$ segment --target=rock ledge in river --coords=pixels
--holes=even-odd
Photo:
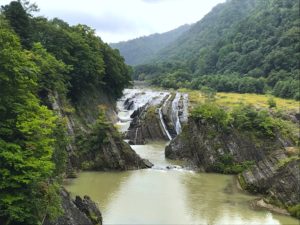
[[[43,225],[102,225],[102,216],[95,202],[93,202],[88,196],[84,196],[84,200],[77,196],[75,201],[72,200],[69,193],[65,190],[63,189],[61,192],[62,203],[62,207],[64,211],[63,215],[58,218],[54,221],[50,221],[47,217]]]

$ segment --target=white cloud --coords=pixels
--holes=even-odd
[[[83,1],[79,0],[35,0],[40,9],[39,14],[49,18],[58,17],[73,25],[79,23],[86,24],[94,28],[104,41],[113,42],[130,39],[158,32],[159,33],[171,30],[181,25],[188,23],[193,23],[199,20],[206,14],[217,4],[226,0],[87,0]],[[10,2],[9,0],[1,0],[1,4],[6,4]]]

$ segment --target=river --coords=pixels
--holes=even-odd
[[[274,214],[265,210],[254,210],[249,206],[249,202],[257,197],[245,193],[238,190],[234,176],[216,174],[200,173],[184,169],[179,166],[175,166],[180,163],[165,159],[164,154],[164,148],[167,142],[153,142],[146,145],[133,145],[132,148],[142,157],[148,159],[154,164],[154,168],[142,170],[119,172],[83,172],[79,174],[78,178],[70,180],[66,183],[66,188],[74,195],[89,195],[92,199],[98,203],[103,216],[105,225],[114,224],[128,224],[132,225],[153,224],[183,224],[254,224],[299,224],[299,221],[291,217]],[[118,125],[121,132],[127,129],[130,121],[127,116],[133,112],[120,110],[119,117],[123,118]],[[176,167],[168,170],[166,166],[174,166]]]

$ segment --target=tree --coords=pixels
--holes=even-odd
[[[8,5],[2,6],[2,11],[5,17],[9,22],[11,26],[21,39],[21,42],[24,47],[29,48],[30,48],[31,44],[30,38],[32,30],[31,29],[30,20],[30,16],[23,7],[20,1],[13,1]]]
[[[55,129],[57,119],[52,112],[48,110],[45,106],[41,106],[36,96],[37,84],[37,75],[40,71],[36,64],[30,60],[30,52],[23,50],[18,37],[9,29],[5,27],[0,27],[0,97],[0,202],[0,221],[6,224],[37,224],[47,212],[48,209],[59,208],[57,199],[55,195],[48,196],[49,192],[57,193],[53,185],[50,181],[55,166],[51,160],[54,148],[53,130]]]
[[[61,60],[57,60],[52,54],[48,53],[46,49],[39,43],[35,43],[32,48],[31,60],[37,65],[40,70],[38,77],[38,84],[39,92],[45,92],[47,93],[55,91],[64,96],[67,92],[68,85],[67,84],[68,78],[67,74],[71,68],[64,64]]]

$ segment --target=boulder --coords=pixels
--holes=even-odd
[[[83,200],[79,197],[77,196],[75,201],[72,200],[69,193],[66,190],[62,189],[61,192],[62,203],[63,213],[60,217],[53,221],[51,221],[47,216],[43,224],[44,225],[102,225],[102,218],[101,213],[98,208],[96,204],[87,196],[85,196]]]

